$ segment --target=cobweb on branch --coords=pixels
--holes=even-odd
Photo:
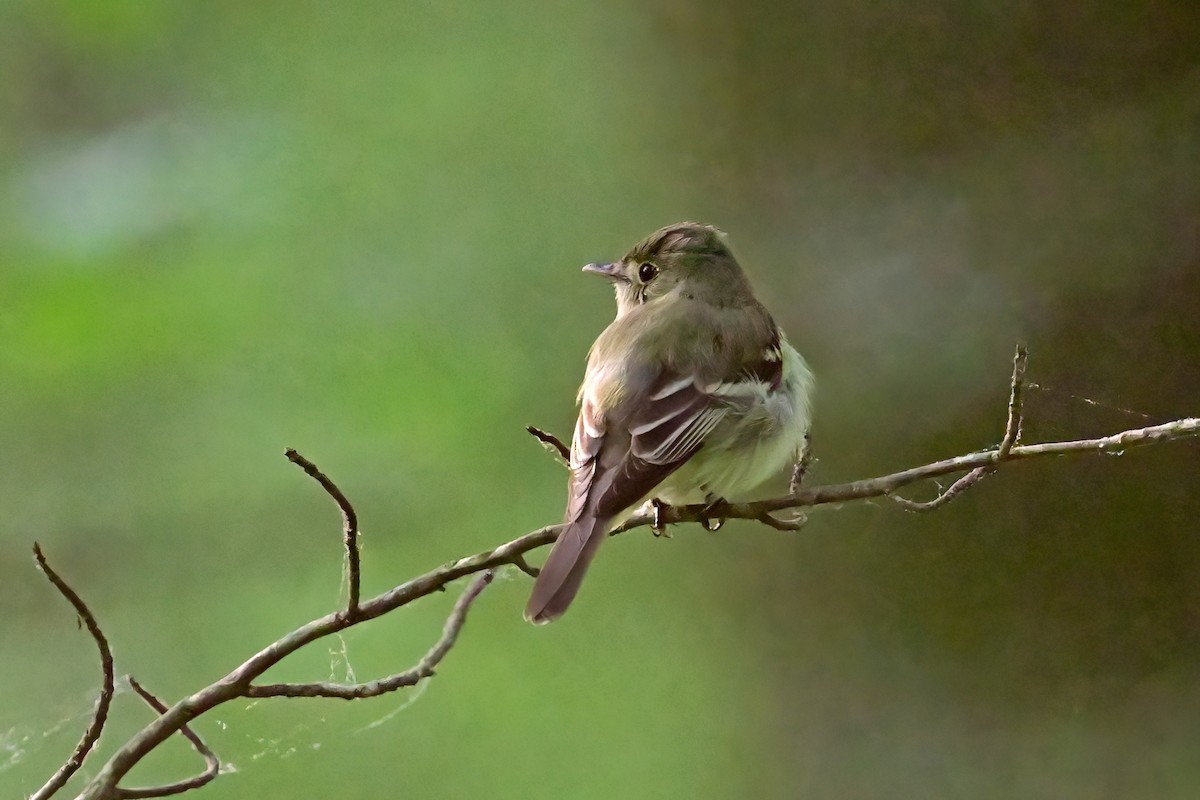
[[[272,759],[285,760],[303,752],[320,750],[324,744],[318,734],[321,729],[340,738],[345,732],[330,729],[326,717],[320,716],[313,722],[296,724],[280,736],[266,737],[248,734],[235,735],[232,725],[221,719],[215,721],[220,730],[243,740],[242,748],[250,752],[242,758],[252,763]],[[339,647],[330,649],[330,681],[357,682],[357,676],[349,660],[347,643],[342,636],[337,635]],[[422,682],[409,691],[400,704],[382,716],[350,732],[356,734],[367,732],[386,724],[419,699],[427,689],[427,682]],[[222,773],[235,773],[241,770],[233,764],[229,763],[222,768]],[[245,712],[252,712],[261,702],[256,700],[246,705]],[[236,745],[231,750],[240,749]]]
[[[383,716],[354,731],[356,734],[365,732],[380,727],[391,720],[418,700],[424,693],[430,682],[425,681],[418,684],[412,690],[405,698],[402,703]]]
[[[331,682],[358,683],[358,679],[355,671],[349,660],[348,646],[344,637],[340,633],[335,635],[339,647],[329,649],[330,661],[330,668],[329,675],[327,680]]]
[[[0,773],[20,763],[24,758],[27,752],[26,748],[32,738],[31,734],[19,730],[15,727],[0,733]]]
[[[281,760],[290,758],[301,752],[320,750],[322,742],[317,729],[327,729],[327,718],[319,715],[314,722],[298,722],[280,735],[269,737],[236,731],[237,722],[228,723],[224,720],[214,720],[221,731],[232,737],[233,742],[227,746],[227,750],[238,755],[237,761],[253,763],[273,759]],[[231,760],[222,765],[222,773],[236,773],[242,770]],[[260,704],[256,701],[246,705],[245,712],[251,712]]]
[[[30,726],[13,725],[6,730],[0,730],[0,775],[20,765],[28,758],[37,754],[46,746],[56,747],[60,744],[52,740],[60,733],[67,730],[73,738],[76,730],[92,716],[96,703],[95,691],[90,691],[84,695],[68,710],[55,722],[37,732]],[[128,691],[125,687],[117,686],[113,695],[118,695]]]
[[[1094,399],[1086,396],[1028,380],[1025,385],[1028,389],[1032,389],[1047,395],[1056,396],[1060,399],[1064,396],[1071,401],[1099,409],[1116,413],[1135,420],[1156,424],[1179,417],[1173,417],[1148,414],[1108,402]]]

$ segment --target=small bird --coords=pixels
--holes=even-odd
[[[523,616],[533,624],[546,624],[562,615],[576,596],[587,568],[608,532],[648,498],[666,504],[718,503],[750,490],[801,457],[809,427],[813,377],[804,359],[790,346],[766,309],[758,302],[723,233],[708,225],[685,222],[659,229],[632,248],[621,261],[582,267],[611,281],[616,293],[617,316],[593,344],[578,398],[580,410],[572,441],[565,527],[538,576]]]

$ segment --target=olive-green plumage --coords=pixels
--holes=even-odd
[[[593,344],[579,395],[580,411],[573,440],[565,528],[540,573],[524,615],[536,624],[551,621],[563,613],[576,594],[588,565],[612,524],[640,501],[653,496],[671,504],[725,499],[752,488],[798,456],[808,427],[811,375],[804,361],[787,343],[766,309],[755,299],[749,283],[719,230],[695,223],[682,223],[661,229],[638,244],[619,262],[584,267],[611,280],[616,290],[617,317]]]

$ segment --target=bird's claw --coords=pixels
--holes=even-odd
[[[795,494],[799,491],[813,460],[811,445],[811,432],[806,432],[804,436],[804,443],[792,471],[789,483],[789,494]]]
[[[704,529],[710,532],[716,532],[725,524],[729,503],[722,498],[718,498],[709,502],[703,509],[700,524]]]
[[[658,498],[652,498],[650,502],[653,518],[651,525],[651,531],[655,537],[663,537],[670,538],[666,525],[662,518],[664,512],[669,506]]]

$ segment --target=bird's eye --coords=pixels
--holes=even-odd
[[[638,271],[638,276],[640,281],[644,283],[648,283],[656,277],[659,271],[657,267],[654,264],[647,262],[640,264]]]

